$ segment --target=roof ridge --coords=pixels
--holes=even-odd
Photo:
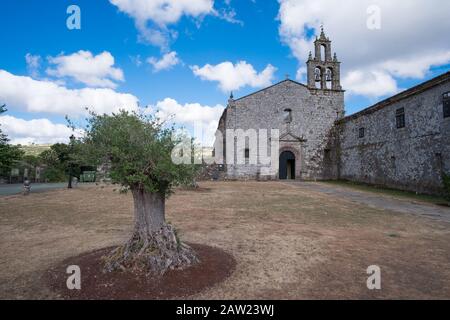
[[[285,79],[278,82],[266,87],[249,94],[246,95],[234,100],[234,101],[238,101],[253,95],[261,92],[265,90],[269,89],[282,83],[285,82],[289,81],[294,83],[306,87],[304,88],[308,88],[305,84],[295,81],[291,79]]]

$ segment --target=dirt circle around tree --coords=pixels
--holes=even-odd
[[[60,298],[70,300],[107,300],[118,299],[122,300],[157,299],[163,300],[188,297],[220,283],[229,277],[235,269],[236,262],[233,256],[221,249],[199,244],[188,244],[195,250],[201,262],[185,270],[171,270],[161,277],[152,277],[145,274],[139,274],[128,272],[120,272],[104,273],[102,257],[112,251],[114,247],[106,248],[79,255],[65,260],[48,270],[44,276],[48,286]],[[68,290],[67,285],[67,279],[71,275],[67,273],[67,268],[74,265],[79,266],[81,271],[81,290]]]

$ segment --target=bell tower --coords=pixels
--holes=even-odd
[[[314,43],[315,47],[315,52],[314,57],[310,51],[307,63],[307,77],[308,87],[312,89],[333,90],[341,91],[342,89],[340,82],[340,62],[338,61],[336,53],[332,56],[331,46],[331,42],[324,32],[323,27],[321,27],[321,32],[320,37],[316,39]]]

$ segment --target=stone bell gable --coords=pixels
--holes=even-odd
[[[316,39],[314,43],[315,47],[315,52],[314,57],[311,51],[307,63],[307,81],[309,89],[324,89],[341,91],[342,89],[340,82],[340,71],[341,61],[339,63],[336,52],[332,57],[332,51],[331,42],[324,32],[323,27],[320,36],[320,37]]]

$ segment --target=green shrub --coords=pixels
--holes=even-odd
[[[63,182],[67,180],[65,172],[61,168],[51,167],[45,169],[42,175],[41,180],[49,182]]]

